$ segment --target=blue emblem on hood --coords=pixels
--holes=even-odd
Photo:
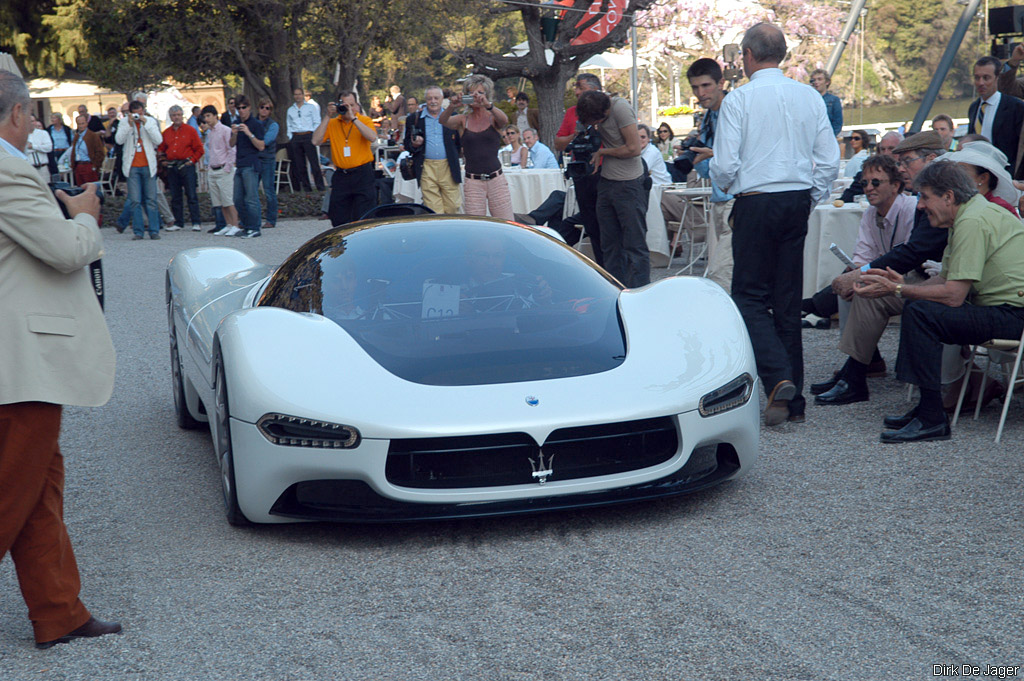
[[[539,402],[539,399],[531,395],[526,397],[526,403],[530,406],[538,406]]]

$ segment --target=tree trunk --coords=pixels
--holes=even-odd
[[[538,106],[540,118],[540,126],[539,135],[542,142],[552,148],[555,135],[564,117],[565,111],[564,103],[565,87],[567,81],[571,75],[566,75],[565,78],[546,79],[537,79],[532,81],[538,100]]]

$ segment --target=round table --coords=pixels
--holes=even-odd
[[[669,262],[669,243],[665,221],[661,209],[661,200],[664,190],[672,187],[672,184],[652,185],[649,197],[646,213],[646,242],[648,247],[651,267],[666,267]],[[570,181],[566,187],[566,197],[563,212],[563,217],[567,218],[579,211],[576,203],[574,184]],[[582,240],[576,247],[586,254],[591,255],[589,240]]]
[[[860,221],[865,209],[857,203],[849,203],[837,208],[831,204],[817,206],[812,210],[808,223],[808,229],[804,251],[804,269],[802,297],[806,299],[826,286],[844,270],[845,266],[830,250],[830,245],[835,242],[848,256],[852,256],[858,239]]]

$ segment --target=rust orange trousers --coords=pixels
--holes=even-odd
[[[51,641],[72,631],[86,622],[91,615],[79,599],[80,579],[76,562],[63,517],[64,465],[58,442],[62,411],[62,406],[36,402],[0,405],[0,561],[10,551],[37,642]]]

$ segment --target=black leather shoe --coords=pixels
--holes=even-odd
[[[815,397],[815,403],[819,405],[842,405],[869,400],[869,394],[866,389],[860,390],[854,389],[844,380],[840,379],[836,383],[835,387],[830,390]]]
[[[67,643],[80,638],[92,638],[110,634],[120,633],[122,629],[121,625],[116,622],[104,622],[91,617],[85,624],[84,624],[66,635],[54,640],[45,642],[36,642],[36,648],[41,649],[48,649],[58,644]]]
[[[905,426],[899,430],[882,432],[880,438],[881,442],[897,444],[912,442],[937,441],[947,440],[951,439],[951,429],[948,419],[944,418],[943,422],[937,425],[926,427],[916,416]]]
[[[916,405],[913,409],[902,415],[897,416],[893,415],[885,416],[883,420],[883,424],[886,429],[899,430],[906,426],[915,418],[917,411]]]
[[[867,378],[874,378],[885,377],[887,372],[887,367],[884,358],[870,363],[867,368]]]
[[[820,395],[833,389],[840,378],[840,371],[835,371],[831,379],[822,382],[811,384],[809,390],[812,395]]]

